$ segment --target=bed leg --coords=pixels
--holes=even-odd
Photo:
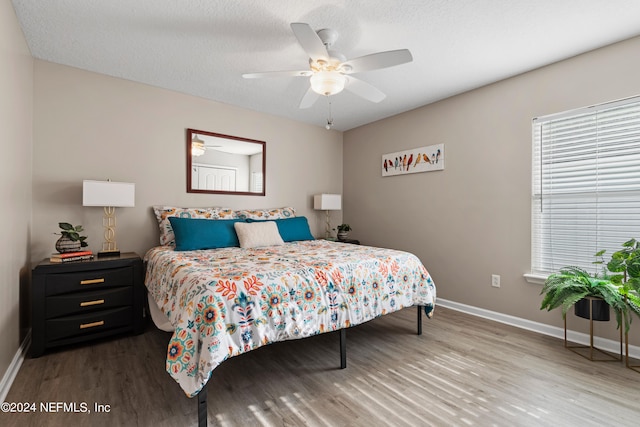
[[[422,335],[422,314],[423,306],[418,305],[417,308],[417,335]]]
[[[340,367],[341,369],[345,369],[347,364],[346,353],[346,329],[341,329],[340,332]]]
[[[197,396],[198,412],[198,427],[207,427],[207,385],[205,385],[200,391]]]

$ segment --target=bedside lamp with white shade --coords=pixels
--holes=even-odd
[[[111,256],[120,256],[120,251],[117,246],[116,239],[116,222],[115,207],[135,207],[135,184],[120,182],[83,180],[83,206],[99,206],[104,208],[103,227],[104,225],[104,237],[103,250],[97,253],[98,257]]]
[[[326,210],[326,238],[330,238],[330,210],[341,210],[341,194],[320,194],[314,196],[314,210]]]

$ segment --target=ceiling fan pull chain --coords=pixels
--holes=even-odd
[[[331,101],[329,97],[327,96],[329,115],[328,113],[328,117],[327,124],[325,125],[325,129],[330,130],[333,125],[333,121],[331,109]]]

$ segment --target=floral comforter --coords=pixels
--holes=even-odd
[[[305,337],[349,327],[412,305],[425,305],[429,316],[435,302],[435,287],[427,270],[416,256],[406,252],[320,240],[313,240],[253,249],[231,248],[178,252],[167,246],[152,247],[145,256],[147,267],[145,283],[150,295],[176,328],[168,346],[166,369],[190,398],[197,395],[218,365],[228,358],[274,342]]]

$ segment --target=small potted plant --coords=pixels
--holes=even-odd
[[[352,229],[349,224],[344,223],[337,226],[337,238],[340,240],[346,240],[348,236],[349,233]]]
[[[62,231],[59,233],[54,233],[62,236],[57,241],[55,246],[57,251],[61,253],[74,252],[80,250],[81,247],[87,247],[88,243],[86,242],[87,236],[81,236],[80,233],[84,231],[82,225],[74,226],[71,223],[61,222],[58,225]]]

